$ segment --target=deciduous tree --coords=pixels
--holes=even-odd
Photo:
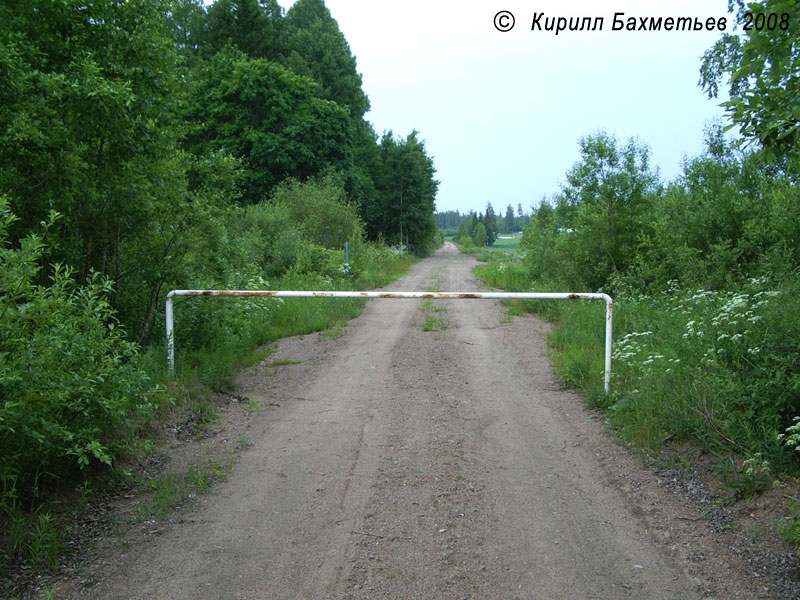
[[[726,34],[704,54],[701,72],[700,84],[710,97],[717,97],[721,86],[727,84],[730,99],[722,103],[732,121],[745,139],[756,140],[771,153],[782,154],[796,149],[800,140],[800,105],[797,100],[800,95],[800,23],[797,10],[797,0],[768,0],[746,3],[742,0],[729,0],[729,10],[735,14],[737,23],[742,28],[738,34]],[[743,26],[750,24],[746,32]]]
[[[229,48],[218,53],[202,74],[202,80],[194,91],[189,114],[192,125],[188,139],[189,149],[200,155],[222,150],[240,159],[244,166],[242,186],[244,201],[254,203],[267,199],[278,182],[290,177],[302,180],[321,172],[326,166],[341,167],[347,164],[349,119],[346,110],[333,102],[316,97],[316,84],[309,79],[295,74],[276,63],[261,59],[250,59],[238,50]]]

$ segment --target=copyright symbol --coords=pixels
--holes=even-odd
[[[497,30],[503,32],[507,32],[511,30],[515,25],[515,17],[511,12],[507,11],[500,11],[495,15],[494,20],[494,25]]]

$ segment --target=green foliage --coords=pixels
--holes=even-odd
[[[457,211],[451,211],[437,212],[435,216],[437,228],[441,231],[444,237],[455,237],[466,215],[462,215]]]
[[[478,222],[474,230],[471,235],[472,240],[473,244],[477,247],[483,247],[487,245],[487,232],[485,227],[482,222]]]
[[[278,61],[285,52],[284,26],[281,7],[276,0],[216,0],[208,9],[205,19],[189,23],[183,30],[188,32],[201,53],[207,57],[213,55],[216,51],[229,46],[235,47],[251,58]]]
[[[175,382],[165,371],[163,295],[173,288],[346,289],[383,286],[414,262],[406,248],[425,255],[442,242],[433,220],[435,189],[433,162],[415,131],[404,140],[387,133],[380,142],[363,116],[369,105],[347,43],[321,0],[299,0],[285,16],[276,0],[218,0],[209,7],[199,0],[64,0],[59,2],[12,0],[0,4],[0,188],[0,330],[0,478],[3,488],[0,552],[9,560],[28,557],[33,568],[53,565],[54,527],[44,507],[44,491],[116,462],[121,454],[142,444],[169,388],[200,425],[214,418],[207,389],[228,386],[237,367],[264,355],[252,349],[275,338],[331,328],[356,315],[364,302],[349,300],[193,299],[175,303],[179,371]],[[350,278],[345,277],[343,244],[351,244]],[[13,523],[24,524],[32,534],[15,535]],[[21,518],[6,521],[12,507]]]
[[[199,156],[221,149],[240,160],[242,167],[240,182],[243,199],[254,203],[269,197],[285,177],[302,181],[335,168],[343,181],[349,203],[358,210],[369,238],[409,246],[418,254],[427,254],[437,247],[438,237],[432,224],[434,182],[432,163],[415,131],[405,140],[396,140],[389,131],[379,145],[371,125],[362,118],[369,106],[350,48],[322,0],[295,1],[284,18],[280,7],[274,0],[219,0],[206,10],[195,0],[181,0],[171,15],[171,31],[195,81],[184,112],[192,122],[186,146]]]
[[[778,527],[785,541],[791,544],[796,548],[800,548],[800,500],[793,497],[788,497],[789,503],[789,510],[790,514],[786,516],[778,522]]]
[[[43,504],[30,511],[26,511],[19,499],[15,488],[5,489],[0,501],[0,509],[3,517],[0,521],[0,557],[3,563],[24,562],[34,574],[50,572],[58,567],[63,546],[62,535],[56,518]]]
[[[454,241],[460,244],[465,243],[468,239],[471,246],[472,242],[471,234],[468,228],[468,220],[463,220],[459,225],[456,235],[454,237]]]
[[[341,31],[322,0],[297,0],[290,8],[285,19],[286,37],[286,65],[295,73],[309,77],[319,84],[319,95],[326,100],[330,100],[347,109],[352,120],[360,120],[369,108],[369,102],[363,90],[361,77],[356,68],[356,61]]]
[[[514,233],[517,230],[515,217],[513,207],[509,204],[506,210],[505,216],[502,222],[502,232],[506,234]]]
[[[221,240],[219,249],[230,262],[229,266],[218,271],[216,279],[197,280],[197,288],[238,289],[359,289],[382,286],[406,271],[413,259],[400,249],[362,240],[358,221],[352,209],[335,201],[342,190],[334,180],[322,179],[304,183],[290,182],[277,191],[274,203],[251,206],[234,211],[231,223],[223,229],[230,233]],[[237,366],[248,357],[254,347],[282,337],[320,331],[359,314],[364,302],[358,300],[247,298],[203,298],[180,299],[175,306],[175,330],[181,380],[192,380],[198,372],[201,380],[215,389],[229,385]],[[351,265],[350,278],[345,277],[344,250],[326,248],[309,241],[308,237],[327,235],[329,243],[344,243],[334,237],[349,228],[353,236],[350,240]],[[304,217],[293,218],[294,211],[309,206],[308,226],[304,225]],[[331,227],[327,229],[314,219],[328,211]]]
[[[474,268],[475,274],[492,288],[500,288],[514,292],[530,292],[530,283],[525,265],[517,255],[507,255],[493,252],[488,254],[486,264],[478,265]]]
[[[730,99],[722,103],[734,125],[738,126],[741,135],[747,140],[755,140],[772,154],[785,154],[796,150],[800,134],[800,112],[797,108],[796,93],[800,80],[800,26],[797,21],[797,0],[768,0],[746,3],[742,0],[729,0],[729,10],[736,15],[736,21],[741,28],[740,34],[725,34],[703,57],[700,84],[710,97],[717,97],[720,85],[727,79]],[[766,23],[771,14],[775,22]],[[753,18],[745,18],[748,11]]]
[[[602,132],[580,139],[580,159],[567,174],[567,180],[553,205],[543,201],[534,214],[522,242],[527,251],[532,279],[563,282],[564,288],[574,290],[595,290],[604,285],[612,274],[625,271],[634,259],[639,239],[649,231],[648,209],[657,190],[657,179],[649,164],[649,149],[631,138],[624,146],[619,146],[614,138]]]
[[[787,311],[796,310],[796,284],[787,283],[778,290],[768,288],[764,279],[752,281],[742,292],[678,291],[660,298],[643,298],[626,302],[627,319],[623,320],[623,330],[618,330],[614,354],[614,388],[625,391],[627,406],[618,406],[617,417],[629,427],[637,428],[636,420],[628,409],[636,405],[661,405],[675,412],[663,416],[665,432],[680,438],[692,437],[706,445],[732,448],[744,454],[763,453],[766,458],[782,466],[793,463],[793,459],[777,442],[777,432],[784,429],[799,410],[800,382],[796,376],[798,346],[792,339],[800,325]]]
[[[343,167],[347,151],[348,117],[346,110],[332,102],[316,97],[316,84],[311,80],[291,72],[278,64],[262,59],[251,59],[235,49],[227,48],[217,53],[200,75],[200,80],[193,90],[188,118],[192,123],[187,145],[199,156],[214,151],[224,151],[240,159],[244,166],[241,183],[243,199],[251,204],[267,199],[280,181],[288,177],[304,179],[320,172],[327,164]]]
[[[361,225],[357,210],[348,203],[342,180],[335,173],[330,172],[323,176],[304,184],[291,180],[285,181],[276,191],[273,197],[273,204],[286,208],[290,220],[298,226],[305,239],[324,248],[343,249],[346,243],[363,237]]]
[[[651,190],[632,204],[616,200],[603,204],[605,212],[612,207],[619,226],[624,225],[624,232],[613,235],[615,250],[611,250],[610,221],[598,212],[598,182],[591,177],[570,179],[573,184],[557,197],[555,205],[544,200],[536,210],[522,240],[532,280],[555,288],[592,291],[601,288],[613,293],[618,290],[656,294],[672,281],[685,288],[729,289],[762,272],[781,272],[798,262],[797,248],[800,241],[800,219],[794,207],[799,196],[792,176],[765,162],[761,155],[739,153],[724,139],[720,126],[712,125],[707,132],[705,154],[684,161],[683,174],[663,190],[653,186],[639,188]],[[646,169],[640,173],[635,169],[629,176],[619,172],[624,181],[651,181]],[[619,183],[607,188],[606,194],[627,194],[625,185]],[[628,166],[637,164],[633,153],[625,162]],[[588,163],[580,163],[579,173],[587,172]]]
[[[800,453],[800,416],[795,416],[791,425],[786,428],[784,433],[777,434],[778,441],[784,445],[788,449],[792,449]]]
[[[677,442],[692,441],[706,448],[748,456],[760,455],[773,469],[794,472],[800,463],[796,450],[796,417],[800,412],[800,366],[798,362],[800,331],[800,289],[795,271],[786,272],[774,261],[771,274],[739,282],[737,291],[685,290],[676,280],[647,296],[618,284],[614,308],[614,344],[611,394],[602,393],[604,319],[601,306],[590,303],[525,303],[526,309],[541,312],[559,324],[549,338],[556,370],[564,382],[582,389],[595,405],[605,410],[608,418],[625,440],[651,449],[669,441]],[[514,291],[573,291],[544,280],[532,280],[525,263],[507,254],[490,254],[488,264],[475,267],[475,273],[492,286]],[[744,473],[738,494],[748,493],[750,479]]]
[[[727,503],[742,499],[749,501],[759,494],[769,489],[772,485],[773,479],[769,462],[763,459],[759,452],[744,461],[740,468],[732,456],[728,456],[719,463],[718,467],[722,484],[720,488],[721,496],[719,502]]]
[[[471,237],[470,236],[466,236],[462,238],[456,238],[456,242],[460,252],[466,254],[478,254],[480,251],[480,249],[476,247]]]
[[[42,475],[56,477],[100,463],[111,465],[117,455],[134,443],[137,429],[159,404],[159,394],[135,363],[138,347],[126,339],[109,304],[111,283],[92,273],[86,286],[79,286],[66,268],[55,265],[49,287],[35,284],[46,247],[36,235],[27,236],[18,249],[7,248],[7,231],[14,219],[5,200],[0,200],[0,256],[3,267],[0,278],[0,417],[0,478],[6,486],[26,495]]]
[[[380,288],[397,279],[409,269],[415,258],[398,247],[389,247],[383,244],[370,242],[354,245],[351,249],[351,275],[356,289],[369,289]]]
[[[370,239],[375,239],[381,234],[390,243],[405,245],[417,254],[424,255],[431,253],[437,246],[439,239],[434,217],[435,199],[438,183],[434,178],[435,171],[432,160],[425,151],[424,142],[418,139],[418,133],[414,130],[405,140],[397,139],[390,130],[382,137],[376,162],[373,166],[373,179],[378,195],[361,206]]]
[[[453,240],[465,249],[474,247],[481,248],[492,246],[496,242],[499,230],[496,217],[492,208],[491,202],[487,206],[486,215],[476,215],[473,211],[461,218]]]
[[[497,238],[499,230],[496,217],[491,203],[488,203],[485,215],[483,221],[486,233],[486,246],[492,246]]]

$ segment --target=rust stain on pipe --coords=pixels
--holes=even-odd
[[[266,296],[270,297],[276,295],[277,291],[247,291],[203,290],[196,293],[188,294],[186,295],[207,296],[221,296],[225,297],[246,296],[259,296],[257,297]]]

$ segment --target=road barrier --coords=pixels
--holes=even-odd
[[[364,292],[352,291],[266,291],[244,290],[173,290],[168,293],[166,299],[166,329],[169,373],[174,373],[175,354],[174,331],[173,298],[177,296],[215,296],[238,297],[306,298],[414,299],[418,298],[441,299],[488,299],[493,300],[516,299],[590,300],[603,300],[606,304],[604,389],[607,393],[610,387],[612,344],[613,302],[611,297],[602,293],[523,293],[501,292],[400,292],[368,291]]]

